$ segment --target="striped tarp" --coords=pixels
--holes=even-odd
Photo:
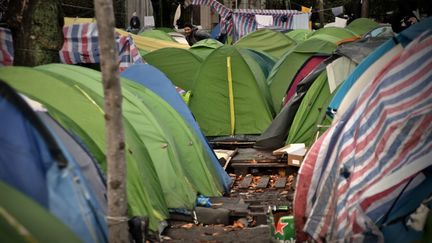
[[[296,10],[281,10],[259,9],[235,9],[232,14],[233,30],[233,39],[237,40],[247,34],[256,30],[258,25],[255,18],[255,15],[269,15],[273,16],[273,27],[275,28],[284,29],[288,30],[293,28],[293,16],[296,14],[303,14]]]
[[[294,202],[294,210],[297,240],[302,241],[308,236],[319,242],[328,241],[350,241],[378,242],[383,240],[383,236],[376,224],[377,220],[383,217],[406,185],[410,183],[404,194],[413,189],[422,180],[421,171],[432,164],[432,83],[432,36],[429,32],[413,41],[386,66],[379,73],[339,120],[313,145],[300,169]]]
[[[13,60],[14,54],[13,43],[12,34],[10,30],[6,28],[0,27],[0,66],[4,66],[13,65]]]
[[[221,33],[227,34],[231,34],[232,32],[233,25],[232,20],[232,10],[221,3],[215,0],[193,0],[192,3],[194,5],[201,5],[211,7],[220,17],[220,23]]]
[[[225,19],[226,18],[231,14],[231,9],[225,6],[221,3],[215,0],[193,0],[192,3],[194,5],[199,5],[208,6],[212,8],[215,12],[219,14],[220,17]]]
[[[128,36],[122,36],[118,34],[117,33],[116,38],[117,45],[119,52],[119,57],[120,61],[119,68],[120,73],[122,71],[131,65],[137,63],[143,63],[143,60],[138,50],[133,41],[132,37]]]
[[[70,64],[85,63],[100,63],[100,58],[97,27],[95,23],[84,23],[82,24],[76,24],[63,27],[64,37],[64,43],[62,48],[59,52],[60,58],[62,63]],[[116,33],[116,41],[119,54],[119,63],[120,71],[129,66],[130,64],[142,62],[142,59],[137,48],[134,44],[132,38],[128,36],[122,36]]]
[[[219,2],[215,0],[193,0],[192,3],[194,5],[202,5],[211,7],[221,17],[220,21],[221,31],[222,33],[226,33],[233,36],[233,40],[235,41],[239,39],[243,36],[257,29],[257,24],[255,19],[255,15],[269,15],[273,16],[273,25],[275,28],[286,29],[293,29],[293,15],[298,14],[305,14],[296,10],[281,10],[259,9],[231,9],[225,6]]]

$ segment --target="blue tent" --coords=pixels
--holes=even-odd
[[[343,100],[347,93],[353,85],[364,72],[374,63],[394,47],[400,43],[403,47],[407,45],[420,34],[432,26],[432,17],[430,17],[418,23],[403,31],[397,36],[388,40],[378,48],[360,63],[347,79],[341,85],[337,92],[334,96],[328,108],[329,114],[331,114],[339,108]]]
[[[221,166],[215,154],[208,144],[206,139],[202,133],[191,112],[181,97],[176,91],[175,87],[167,77],[160,71],[156,68],[148,64],[136,64],[131,66],[121,73],[121,77],[134,81],[141,84],[158,95],[176,110],[193,130],[203,143],[220,177],[220,179],[226,191],[228,192],[231,179]]]
[[[102,202],[95,199],[87,181],[81,172],[78,164],[51,127],[49,127],[15,91],[4,83],[0,81],[0,112],[3,116],[0,120],[1,153],[0,158],[0,181],[4,182],[30,197],[56,216],[78,236],[84,242],[107,242],[107,225],[104,218],[106,205],[101,205]]]

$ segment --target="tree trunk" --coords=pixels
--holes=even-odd
[[[64,39],[62,30],[64,22],[62,9],[60,0],[10,0],[6,15],[6,21],[12,32],[14,49],[14,65],[29,66],[34,66],[51,63],[57,63],[60,61],[59,56],[59,50],[62,48]]]
[[[369,17],[369,0],[362,0],[361,15],[361,17],[365,18]]]
[[[320,24],[321,29],[324,25],[324,5],[323,0],[318,0],[318,6],[319,12],[318,12],[320,23]]]
[[[177,6],[178,5],[173,3],[175,2],[171,0],[152,0],[153,12],[154,17],[155,21],[155,27],[164,27],[173,28],[173,22],[174,14],[176,10]]]
[[[128,243],[129,239],[127,219],[127,203],[126,182],[125,147],[124,134],[122,120],[122,96],[118,70],[119,66],[114,33],[114,17],[112,0],[95,0],[95,9],[99,38],[101,67],[104,91],[105,103],[106,141],[107,141],[108,187],[108,213],[109,243],[120,242]]]

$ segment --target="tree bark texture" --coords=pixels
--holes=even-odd
[[[119,66],[115,40],[114,25],[114,17],[112,0],[95,0],[95,9],[99,38],[101,69],[103,82],[105,105],[105,116],[107,145],[108,197],[108,214],[109,240],[110,243],[118,242],[127,243],[129,239],[127,220],[127,203],[126,180],[125,149],[125,144],[122,117],[122,96],[118,70]]]
[[[155,21],[155,27],[164,27],[173,28],[173,21],[175,12],[178,5],[177,1],[171,0],[151,0],[153,9],[153,13]]]
[[[366,18],[369,17],[369,0],[362,0],[361,15],[362,18]]]
[[[319,13],[318,12],[320,22],[320,26],[323,27],[324,25],[325,20],[324,19],[324,4],[323,0],[316,0],[318,1],[318,5]]]
[[[14,65],[29,66],[34,66],[51,63],[56,63],[60,62],[59,55],[59,51],[62,47],[64,38],[62,29],[64,23],[61,5],[61,0],[10,0],[6,16],[6,21],[12,33],[14,46]]]

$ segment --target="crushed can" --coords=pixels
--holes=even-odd
[[[282,243],[294,243],[295,241],[294,217],[292,215],[288,216],[285,216],[281,217],[277,223],[274,233],[274,237]]]

